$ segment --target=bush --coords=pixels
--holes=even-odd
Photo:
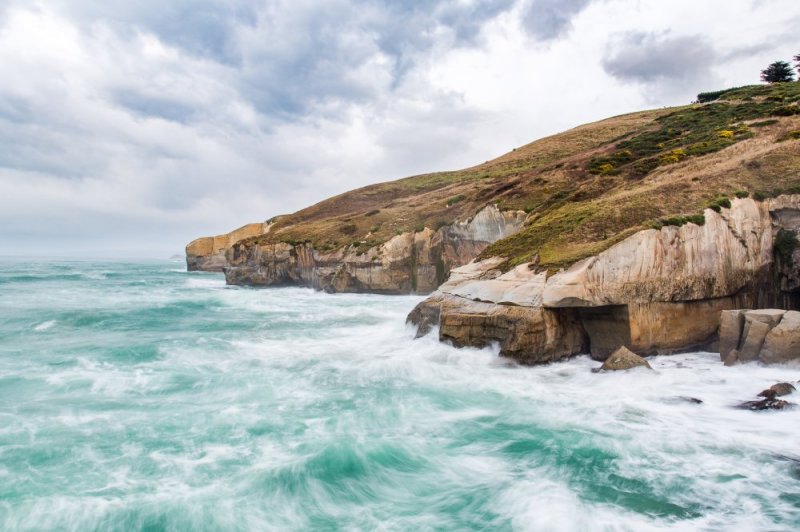
[[[749,195],[749,191],[739,190],[733,193],[736,198],[742,199],[747,198]]]
[[[357,226],[355,224],[349,223],[351,224],[345,224],[339,227],[339,232],[346,235],[351,235],[355,234],[358,230]]]
[[[681,148],[677,148],[665,153],[659,155],[660,164],[664,165],[669,164],[673,164],[679,162],[687,157],[687,153],[685,149]]]
[[[717,136],[720,138],[732,139],[734,136],[734,132],[731,130],[723,130],[719,131]]]
[[[791,116],[795,115],[800,114],[800,106],[795,104],[784,106],[778,108],[773,111],[773,115],[778,116]]]
[[[776,237],[774,244],[774,248],[776,253],[782,260],[786,264],[792,265],[792,256],[798,244],[798,239],[794,232],[780,229]]]
[[[653,227],[659,229],[664,226],[674,226],[679,227],[688,223],[692,223],[701,226],[705,224],[705,218],[703,214],[696,214],[698,215],[676,216],[659,220]]]
[[[789,140],[800,140],[800,130],[794,130],[788,132],[779,138],[778,137],[778,142]]]
[[[765,120],[756,122],[749,124],[750,127],[760,128],[776,124],[779,121],[776,119],[767,119],[769,120]]]
[[[458,196],[451,197],[447,202],[447,206],[449,207],[464,200],[466,196],[462,195],[456,195]]]
[[[379,209],[373,209],[375,210],[371,210],[364,215],[368,217],[376,215],[381,212],[380,211]]]
[[[636,162],[630,166],[630,170],[628,176],[631,179],[640,179],[644,177],[653,170],[659,166],[659,162],[658,158],[653,157],[651,158],[647,158]]]
[[[766,200],[767,196],[764,192],[760,191],[756,191],[753,195],[753,199],[757,201],[762,202]]]
[[[708,206],[710,208],[716,212],[721,212],[721,209],[724,208],[728,209],[731,208],[731,203],[729,199],[725,197],[718,197],[710,202]]]
[[[731,88],[729,89],[699,93],[697,96],[697,101],[700,103],[706,103],[717,100],[721,97],[727,93],[737,89],[738,88]]]

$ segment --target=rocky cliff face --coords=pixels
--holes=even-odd
[[[777,235],[790,242],[800,227],[800,195],[787,195],[761,203],[750,199],[735,199],[730,209],[706,210],[704,225],[688,224],[640,231],[603,252],[550,276],[530,262],[504,273],[497,269],[503,260],[493,258],[456,269],[445,284],[411,313],[409,320],[418,325],[421,335],[438,323],[440,338],[458,345],[483,345],[496,340],[504,354],[529,363],[548,362],[589,349],[593,357],[602,360],[623,344],[640,353],[652,354],[705,345],[715,338],[721,310],[795,305],[798,282],[794,248],[783,250],[784,258],[775,260]]]
[[[421,231],[402,233],[377,246],[364,250],[353,245],[327,252],[315,249],[311,243],[261,243],[254,239],[237,242],[227,251],[225,272],[227,284],[259,286],[306,286],[331,292],[368,292],[392,294],[417,293],[429,293],[437,288],[447,277],[451,269],[465,264],[473,259],[491,243],[515,233],[522,227],[526,214],[521,211],[502,211],[490,204],[471,219],[444,226],[437,230],[426,228]]]
[[[223,235],[198,238],[187,245],[185,250],[188,271],[201,271],[222,272],[226,264],[225,253],[233,244],[243,239],[268,233],[270,225],[262,223],[251,223]]]

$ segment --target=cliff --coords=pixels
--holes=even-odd
[[[622,345],[646,355],[708,345],[716,336],[721,311],[734,308],[797,307],[795,248],[784,259],[776,246],[778,236],[800,232],[800,195],[784,195],[772,200],[733,199],[730,208],[706,209],[701,222],[639,231],[604,251],[552,274],[534,262],[522,264],[506,272],[497,268],[503,264],[504,258],[489,258],[454,270],[448,282],[413,311],[408,319],[418,326],[421,335],[438,325],[440,338],[461,346],[482,346],[498,341],[502,354],[527,363],[548,362],[586,351],[601,361]]]
[[[250,223],[226,234],[209,237],[201,237],[188,244],[185,249],[187,267],[187,271],[211,271],[222,272],[227,263],[225,253],[237,242],[244,239],[264,234],[269,231],[269,224]]]
[[[404,232],[379,245],[370,247],[347,247],[327,252],[318,250],[309,242],[298,243],[242,242],[235,244],[227,253],[226,281],[230,284],[264,286],[301,285],[332,292],[415,293],[430,293],[446,279],[451,269],[469,262],[489,245],[518,231],[524,222],[525,213],[520,211],[501,212],[493,204],[482,210],[470,220],[458,221],[435,230],[424,228],[420,231]]]
[[[506,313],[486,312],[497,316],[496,330],[513,326],[506,322],[512,306],[541,309],[541,322],[555,323],[552,313],[558,310],[559,323],[579,322],[584,330],[607,322],[626,323],[639,314],[636,331],[618,333],[632,335],[649,349],[671,349],[670,342],[643,339],[656,333],[644,326],[653,304],[688,305],[686,312],[718,313],[724,298],[736,298],[725,305],[761,304],[745,291],[764,270],[776,275],[784,296],[800,286],[800,278],[786,260],[781,262],[783,272],[773,272],[772,245],[756,234],[769,216],[794,226],[795,207],[765,206],[800,189],[800,83],[783,83],[721,91],[714,102],[621,115],[532,142],[491,161],[459,171],[427,174],[369,186],[345,193],[292,214],[277,216],[250,235],[231,234],[193,242],[186,250],[189,268],[225,270],[227,283],[260,286],[301,285],[334,292],[427,293],[463,274],[456,269],[477,257],[481,265],[489,264],[493,282],[506,283],[510,276],[532,277],[525,282],[546,284],[541,294],[523,290],[532,299],[523,305],[477,295],[471,302],[506,307]],[[581,350],[590,335],[581,333],[547,339],[565,353]],[[664,286],[685,268],[675,262],[688,252],[693,273],[679,285]],[[707,248],[695,249],[688,243],[713,234]],[[480,322],[472,310],[459,318],[472,325]],[[651,257],[651,262],[640,263],[629,259],[639,252]],[[598,357],[605,351],[595,339],[591,347]],[[629,280],[638,267],[643,274],[636,282]],[[454,342],[468,344],[481,341],[455,338]],[[514,353],[530,352],[528,347],[516,346]],[[591,310],[600,308],[617,309],[611,314]],[[688,302],[711,301],[706,307]],[[782,236],[774,234],[776,249]],[[705,330],[689,335],[699,339]],[[548,335],[559,327],[547,326]]]

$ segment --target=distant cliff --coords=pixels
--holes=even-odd
[[[226,264],[225,252],[234,244],[243,239],[264,234],[269,231],[269,224],[251,223],[225,234],[211,237],[201,237],[188,244],[185,249],[187,266],[187,271],[211,271],[221,272]]]
[[[491,244],[520,230],[527,215],[521,211],[500,212],[494,205],[489,205],[470,219],[443,226],[436,230],[425,227],[418,231],[404,232],[379,245],[371,246],[352,246],[326,251],[317,250],[312,243],[262,242],[256,237],[234,244],[227,252],[225,274],[228,283],[257,286],[281,286],[292,285],[307,286],[331,292],[366,292],[391,294],[414,293],[430,293],[446,280],[451,269],[468,263]]]

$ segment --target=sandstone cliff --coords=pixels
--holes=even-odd
[[[295,212],[218,237],[197,240],[187,247],[188,268],[225,270],[227,283],[261,286],[300,285],[335,292],[426,293],[442,287],[409,316],[422,333],[437,324],[440,337],[457,345],[501,344],[501,353],[529,363],[550,361],[585,351],[602,360],[622,344],[644,355],[706,345],[713,337],[722,309],[776,307],[789,310],[800,306],[800,256],[796,233],[800,224],[797,193],[800,189],[800,83],[743,87],[715,93],[716,102],[634,113],[590,124],[522,146],[492,161],[458,171],[420,175],[350,191]]]
[[[201,237],[188,244],[185,249],[187,266],[187,271],[211,271],[221,272],[226,264],[225,253],[234,243],[247,238],[265,234],[269,231],[269,224],[250,223],[226,234],[210,237]]]
[[[331,251],[316,250],[312,242],[297,243],[244,241],[233,245],[227,252],[225,273],[227,283],[257,286],[279,286],[292,285],[307,286],[331,292],[368,292],[394,294],[407,293],[430,293],[445,280],[451,269],[469,262],[490,244],[516,232],[521,228],[526,216],[522,211],[501,212],[493,204],[479,212],[471,219],[444,226],[436,230],[430,228],[399,234],[380,245],[369,247],[351,245]]]
[[[418,325],[420,335],[438,324],[440,338],[458,345],[480,346],[499,341],[501,353],[529,363],[548,362],[588,350],[601,361],[623,344],[639,353],[652,354],[705,345],[715,338],[721,310],[773,306],[796,306],[797,267],[776,258],[775,241],[780,232],[796,233],[800,228],[800,195],[785,195],[761,203],[750,199],[733,199],[730,209],[705,210],[702,226],[694,223],[640,231],[598,254],[551,275],[534,262],[522,264],[507,272],[498,269],[505,261],[501,258],[491,258],[456,269],[445,284],[411,313],[409,320]]]

